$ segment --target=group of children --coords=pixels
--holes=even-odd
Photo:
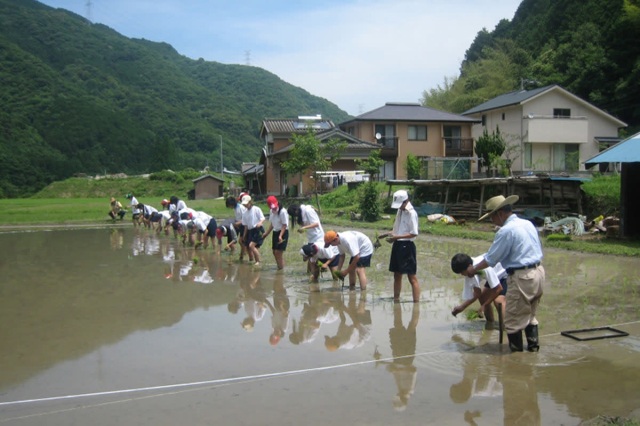
[[[260,267],[262,259],[260,249],[270,233],[272,251],[278,270],[285,269],[284,253],[287,249],[290,226],[297,226],[297,232],[306,233],[307,241],[299,251],[311,275],[311,283],[318,283],[321,271],[329,271],[334,280],[344,280],[347,276],[350,289],[354,289],[357,280],[362,291],[367,287],[366,268],[370,266],[375,246],[367,235],[358,231],[324,231],[318,215],[312,205],[292,204],[286,210],[273,195],[266,200],[269,210],[268,225],[265,230],[266,217],[247,192],[243,192],[237,197],[230,196],[225,201],[226,206],[234,211],[233,220],[219,226],[214,218],[207,213],[189,208],[184,201],[175,196],[161,201],[162,210],[138,202],[132,194],[127,194],[134,226],[142,226],[169,234],[171,229],[176,236],[181,235],[183,243],[207,249],[210,241],[213,247],[216,242],[226,251],[235,252],[236,246],[240,246],[240,262],[246,258],[256,267]],[[393,244],[389,264],[389,271],[394,273],[394,301],[399,302],[402,276],[406,274],[412,289],[413,302],[418,302],[420,298],[420,287],[417,277],[417,261],[415,239],[418,234],[418,216],[410,201],[407,190],[395,191],[391,207],[397,210],[393,230],[377,237]],[[454,308],[451,313],[455,316],[478,300],[480,304],[478,315],[494,321],[492,303],[503,312],[505,308],[506,272],[499,263],[493,267],[484,270],[482,282],[480,274],[470,278],[465,275],[463,295],[464,302]],[[458,253],[450,260],[453,273],[464,275],[469,265],[477,265],[483,260],[483,256],[472,258],[466,254]],[[122,220],[126,211],[115,198],[111,198],[109,214],[114,221],[117,217]]]

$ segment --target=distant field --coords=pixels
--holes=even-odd
[[[109,207],[109,198],[56,198],[54,199],[0,199],[0,208],[3,213],[0,225],[13,225],[20,226],[32,224],[65,224],[112,223],[108,215]],[[222,199],[210,200],[189,201],[187,205],[198,210],[203,210],[217,218],[231,217],[231,210],[226,208]],[[147,198],[139,197],[138,201],[144,204],[149,204],[159,209],[162,198],[157,197]],[[118,199],[128,209],[128,199]],[[125,217],[126,222],[132,217],[128,213]]]

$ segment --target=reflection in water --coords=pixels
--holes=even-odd
[[[349,291],[348,304],[346,307],[342,299],[336,300],[336,306],[340,320],[337,331],[333,336],[325,335],[325,346],[327,350],[331,352],[340,349],[352,349],[360,347],[370,338],[371,318],[371,312],[367,309],[365,304],[366,298],[366,291],[361,291],[358,296],[355,291]],[[349,316],[349,323],[347,323],[347,316]]]
[[[272,319],[272,326],[273,330],[269,338],[270,345],[275,345],[279,343],[282,337],[284,337],[288,331],[289,327],[290,307],[290,302],[284,282],[284,273],[280,270],[275,276],[273,283],[273,303],[268,305],[271,311]]]
[[[476,407],[481,406],[483,410],[490,410],[492,406],[497,407],[494,401],[502,400],[502,404],[505,426],[514,425],[540,425],[540,410],[538,404],[538,397],[535,383],[536,377],[533,366],[529,363],[535,362],[537,358],[523,354],[513,354],[502,356],[494,351],[495,344],[489,343],[497,338],[494,333],[489,331],[482,334],[477,344],[465,340],[457,334],[451,339],[458,344],[462,351],[462,361],[463,376],[461,380],[450,387],[450,399],[457,404],[465,404]],[[476,426],[476,421],[484,414],[488,417],[490,413],[484,413],[479,409],[472,410],[466,409],[463,414],[464,421],[468,424]],[[479,404],[472,405],[471,399],[479,400]]]
[[[244,330],[249,332],[254,330],[255,324],[263,319],[266,312],[268,303],[267,298],[267,294],[260,281],[260,272],[256,272],[254,276],[250,281],[246,281],[240,284],[241,287],[244,292],[243,299],[244,299],[243,304],[245,313],[245,317],[242,321],[241,325]]]
[[[297,345],[304,343],[309,343],[314,341],[318,334],[322,324],[331,324],[339,320],[339,306],[342,302],[341,297],[341,293],[333,292],[323,292],[309,291],[308,302],[304,303],[301,315],[299,321],[293,320],[292,331],[289,337],[290,342]]]
[[[465,318],[449,315],[458,294],[451,289],[459,278],[449,270],[450,257],[457,252],[480,252],[488,242],[418,240],[418,251],[424,262],[418,277],[423,286],[423,304],[395,305],[384,302],[392,296],[392,277],[382,268],[367,292],[348,292],[338,286],[311,292],[303,266],[292,259],[281,273],[269,261],[258,271],[222,252],[184,247],[178,239],[138,228],[104,229],[0,234],[0,403],[24,399],[117,390],[275,373],[272,379],[194,391],[187,400],[169,394],[132,404],[110,405],[100,398],[93,402],[111,415],[116,409],[131,413],[120,424],[144,424],[136,415],[181,413],[170,419],[157,419],[156,424],[222,424],[231,417],[244,424],[294,423],[303,417],[309,424],[326,423],[326,418],[305,417],[310,402],[335,407],[341,421],[362,424],[445,424],[480,423],[575,424],[599,415],[626,415],[636,408],[640,389],[638,299],[637,259],[585,255],[548,250],[544,256],[548,274],[543,307],[545,347],[539,354],[509,355],[507,347],[498,345],[497,330],[484,330]],[[616,324],[631,335],[627,338],[579,344],[557,334],[563,329]],[[88,419],[98,409],[71,410],[57,420],[42,417],[41,424],[109,424]],[[64,408],[83,405],[74,399],[51,408],[65,414]],[[362,410],[352,410],[354,382],[358,385],[357,398]],[[290,246],[302,245],[305,237],[294,232]],[[0,423],[11,416],[0,405]],[[257,410],[246,410],[243,401],[251,400]],[[305,372],[297,375],[279,375],[288,371]],[[466,329],[466,342],[456,335]],[[430,418],[425,422],[424,409],[428,405]],[[385,258],[384,245],[376,255]],[[285,254],[297,260],[297,252]],[[386,366],[374,372],[374,365]]]
[[[115,229],[110,229],[110,241],[112,250],[118,250],[123,248],[124,239],[122,230],[113,228]]]
[[[417,373],[417,369],[413,364],[416,351],[416,332],[420,316],[420,306],[417,302],[412,304],[411,318],[405,328],[402,317],[403,309],[402,304],[395,303],[393,311],[394,317],[393,327],[389,331],[389,337],[393,358],[393,362],[383,361],[379,362],[387,365],[387,370],[392,373],[397,387],[397,393],[393,400],[393,406],[396,411],[402,411],[406,409],[409,401],[414,392],[416,383]],[[376,348],[375,358],[380,359],[381,355]]]

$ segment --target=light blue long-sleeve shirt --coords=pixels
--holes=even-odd
[[[505,269],[512,268],[516,268],[541,262],[543,255],[540,241],[537,230],[530,221],[519,218],[516,214],[512,214],[497,233],[491,246],[484,258],[490,266],[495,266],[499,261]]]

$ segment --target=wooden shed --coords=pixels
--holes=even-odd
[[[496,178],[467,179],[451,180],[444,179],[438,180],[388,180],[389,190],[389,198],[394,185],[410,186],[416,188],[428,188],[430,203],[438,204],[441,210],[454,217],[479,218],[484,212],[484,206],[487,199],[497,194],[510,195],[518,195],[520,199],[517,205],[518,210],[526,210],[547,215],[567,215],[573,213],[582,214],[582,197],[580,187],[586,178],[563,176],[551,176],[543,174],[538,175]]]
[[[224,193],[224,180],[214,176],[210,175],[205,175],[193,180],[195,194],[194,199],[198,200],[205,199],[211,199],[216,198],[223,197]]]

